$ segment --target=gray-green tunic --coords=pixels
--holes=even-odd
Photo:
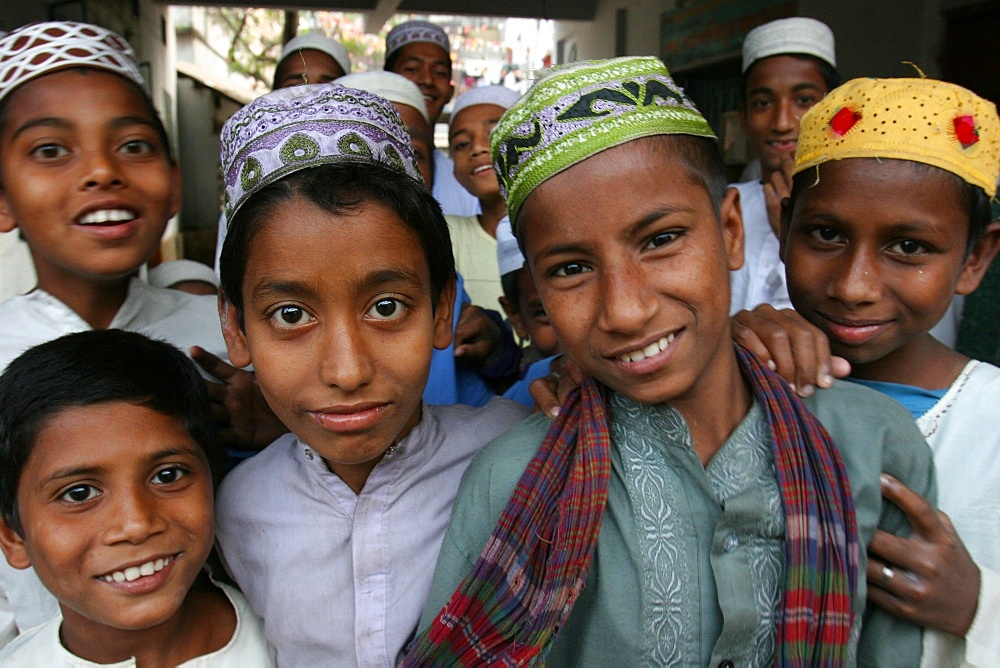
[[[755,405],[706,468],[691,448],[688,429],[679,414],[667,407],[640,406],[614,394],[611,398],[612,468],[608,502],[594,559],[583,592],[546,658],[551,666],[727,665],[744,666],[773,664],[775,613],[783,583],[784,523],[763,412]],[[909,532],[905,518],[895,507],[882,504],[878,474],[888,472],[933,501],[936,495],[930,451],[907,411],[885,396],[851,384],[839,383],[806,401],[840,447],[854,494],[861,544],[866,545],[877,528],[900,534]],[[474,564],[527,463],[544,438],[550,422],[537,415],[488,445],[464,475],[419,630],[427,627]],[[859,665],[918,665],[920,652],[920,630],[876,610],[866,612],[858,653]],[[856,608],[862,609],[866,592],[862,554]]]

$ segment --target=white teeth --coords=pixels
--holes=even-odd
[[[484,165],[477,168],[473,171],[473,174],[477,174],[482,172],[487,171],[492,169],[492,165]]]
[[[158,558],[157,560],[144,563],[137,567],[129,567],[121,571],[116,571],[101,578],[108,582],[117,582],[134,581],[140,577],[153,575],[156,572],[160,571],[169,563],[171,559]]]
[[[80,218],[80,224],[101,224],[111,222],[123,222],[132,220],[136,217],[132,212],[125,210],[100,210],[88,214]]]
[[[652,356],[666,349],[676,336],[672,333],[666,337],[664,337],[648,345],[644,348],[621,354],[618,358],[624,362],[637,362]]]

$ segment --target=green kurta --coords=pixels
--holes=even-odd
[[[550,666],[726,665],[767,665],[773,663],[773,618],[783,581],[784,528],[772,459],[760,442],[767,434],[762,412],[755,406],[705,469],[690,446],[689,432],[677,413],[664,407],[638,406],[619,396],[611,397],[612,470],[607,507],[587,584],[546,658]],[[905,518],[895,507],[882,504],[878,474],[886,471],[934,502],[936,494],[931,453],[907,411],[884,396],[850,384],[838,383],[832,389],[818,392],[807,403],[839,445],[854,494],[861,546],[867,544],[877,527],[900,535],[909,532]],[[474,564],[527,463],[544,438],[550,422],[537,415],[490,444],[465,472],[419,630],[424,631]],[[876,610],[866,613],[858,654],[860,665],[918,665],[920,650],[920,630]],[[865,560],[862,554],[856,608],[863,608]]]

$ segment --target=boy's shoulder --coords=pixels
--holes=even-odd
[[[553,423],[551,419],[540,413],[535,413],[493,440],[475,457],[467,470],[463,479],[463,485],[475,485],[477,480],[489,481],[491,498],[503,503],[508,497],[530,461],[537,452]]]

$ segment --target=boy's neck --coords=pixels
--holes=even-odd
[[[60,630],[60,639],[64,647],[73,654],[94,663],[119,663],[135,656],[136,665],[150,668],[171,667],[201,656],[217,651],[229,643],[236,629],[236,612],[225,593],[202,577],[192,585],[180,607],[170,619],[147,629],[125,630],[104,625],[63,611],[64,617]]]
[[[851,378],[892,383],[917,387],[928,390],[939,390],[947,388],[954,382],[970,359],[933,338],[928,332],[877,360],[863,364],[858,363],[852,364]]]
[[[95,330],[107,329],[126,300],[131,277],[127,276],[101,281],[97,281],[79,276],[53,276],[39,275],[37,286],[62,302],[78,315]]]
[[[505,202],[502,197],[498,195],[495,197],[480,199],[481,212],[479,215],[479,222],[481,226],[491,237],[496,238],[496,232],[499,222],[507,214]]]

